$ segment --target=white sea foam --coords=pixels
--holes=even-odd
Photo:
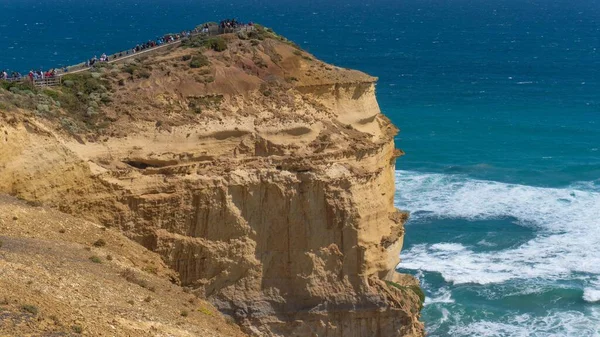
[[[437,303],[455,303],[454,299],[452,299],[451,294],[452,294],[450,289],[446,288],[442,288],[437,291],[426,297],[424,304],[425,306]]]
[[[475,336],[488,337],[553,337],[557,336],[566,337],[595,337],[600,336],[600,311],[593,309],[587,312],[569,311],[557,311],[551,312],[546,316],[534,316],[526,314],[514,315],[508,315],[504,317],[499,321],[487,321],[483,320],[469,323],[461,323],[460,317],[450,328],[448,335],[455,337],[471,337]]]
[[[584,288],[584,290],[583,299],[587,302],[593,303],[600,302],[600,280],[596,278],[596,280],[589,283],[588,287]]]
[[[600,290],[592,288],[585,288],[584,291],[583,299],[588,302],[594,303],[596,302],[600,302]]]
[[[535,238],[517,247],[491,252],[477,252],[456,242],[415,245],[402,253],[401,268],[438,272],[448,281],[456,284],[467,283],[477,283],[481,284],[498,283],[513,279],[523,279],[540,278],[554,280],[571,278],[582,273],[600,275],[600,192],[596,189],[584,190],[585,184],[580,183],[570,188],[545,188],[470,179],[461,176],[398,171],[396,203],[399,208],[411,211],[414,226],[418,226],[420,220],[427,218],[450,218],[475,220],[496,219],[510,217],[517,219],[520,225],[532,227],[537,230]],[[593,299],[600,295],[600,284],[586,284],[587,299]]]

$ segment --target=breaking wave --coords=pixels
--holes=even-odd
[[[535,228],[536,234],[534,238],[518,246],[492,252],[477,251],[458,242],[449,242],[415,245],[403,251],[401,267],[405,269],[439,272],[445,280],[454,284],[471,283],[484,284],[499,283],[514,279],[525,279],[540,278],[554,280],[580,278],[588,279],[590,275],[600,275],[600,192],[594,186],[580,183],[564,188],[547,188],[472,179],[460,175],[429,174],[407,171],[396,171],[397,186],[396,207],[411,211],[411,224],[417,226],[420,220],[448,218],[475,220],[511,218],[516,219],[519,225]],[[584,297],[587,301],[600,301],[600,284],[587,281]]]

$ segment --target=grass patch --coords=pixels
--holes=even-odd
[[[188,105],[190,110],[198,114],[202,112],[205,109],[218,109],[223,101],[223,95],[208,95],[204,96],[188,96]]]
[[[204,314],[209,316],[213,316],[214,315],[213,312],[208,309],[204,307],[201,307],[197,310],[200,312]]]
[[[102,263],[102,260],[97,256],[92,256],[88,258],[90,259],[89,260],[94,263],[98,263],[98,264]]]
[[[146,266],[141,269],[145,272],[156,275],[158,272],[158,271],[157,267],[149,265]]]
[[[219,52],[225,51],[227,48],[227,44],[226,40],[221,37],[214,37],[196,36],[182,41],[181,46],[185,48],[202,48],[202,47],[213,50]]]
[[[201,54],[197,54],[199,55],[195,55],[191,58],[190,65],[191,68],[200,68],[205,67],[210,65],[210,63],[208,59],[205,55]]]
[[[71,74],[63,76],[63,85],[62,89],[51,94],[56,101],[60,102],[61,106],[71,113],[85,113],[88,109],[88,105],[94,98],[102,93],[107,93],[110,88],[110,83],[101,76],[95,75],[91,73],[83,72],[85,73]]]
[[[227,42],[221,37],[213,37],[215,38],[210,38],[206,41],[204,45],[205,47],[213,50],[219,52],[225,51],[227,48]]]
[[[83,327],[80,325],[73,325],[71,328],[71,329],[74,333],[81,334],[83,331]]]
[[[388,286],[393,287],[402,291],[410,291],[417,295],[420,301],[421,309],[425,300],[425,295],[421,288],[418,285],[402,286],[394,282],[389,281],[385,281]]]
[[[35,315],[37,315],[39,311],[39,310],[36,306],[27,304],[26,305],[22,305],[21,308],[22,311]]]
[[[22,80],[24,81],[16,81],[12,82],[4,81],[0,81],[0,87],[8,91],[14,92],[23,91],[30,91],[37,94],[37,90],[33,83],[27,80]]]
[[[147,66],[140,65],[135,63],[129,63],[123,67],[122,71],[129,74],[133,77],[140,78],[147,78],[151,77],[151,67]],[[119,85],[123,85],[120,82]]]
[[[146,280],[143,279],[139,277],[137,273],[133,270],[128,268],[128,269],[123,270],[120,274],[121,278],[122,277],[129,282],[137,285],[141,287],[149,290],[153,292],[155,292],[155,287],[151,287]]]
[[[49,316],[49,319],[53,321],[54,325],[59,326],[61,326],[62,325],[59,319],[56,315],[53,315]]]
[[[103,239],[99,239],[93,243],[93,246],[98,247],[102,247],[106,246],[106,241]]]

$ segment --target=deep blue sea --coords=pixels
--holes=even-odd
[[[600,1],[592,0],[393,0],[269,1],[115,0],[93,1],[69,0],[0,0],[0,67],[21,70],[77,63],[94,55],[119,51],[161,34],[191,28],[200,23],[229,17],[260,22],[293,40],[323,60],[345,67],[359,69],[379,77],[378,96],[382,110],[401,128],[396,144],[407,153],[397,163],[397,207],[412,212],[399,270],[416,275],[421,280],[428,297],[422,314],[430,336],[600,336],[600,125],[600,23]]]

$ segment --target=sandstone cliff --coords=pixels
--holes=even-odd
[[[3,93],[5,103],[0,145],[0,191],[56,208],[60,211],[116,229],[155,253],[177,274],[180,283],[214,304],[223,313],[233,318],[248,335],[266,336],[423,336],[423,326],[418,320],[422,300],[416,280],[394,272],[402,245],[406,215],[394,208],[394,161],[402,153],[394,148],[393,137],[398,131],[380,112],[375,95],[375,77],[325,64],[271,32],[261,29],[254,33],[223,36],[228,49],[215,51],[210,41],[199,39],[122,64],[104,67],[96,73],[71,77],[64,88],[36,95],[17,90]]]

